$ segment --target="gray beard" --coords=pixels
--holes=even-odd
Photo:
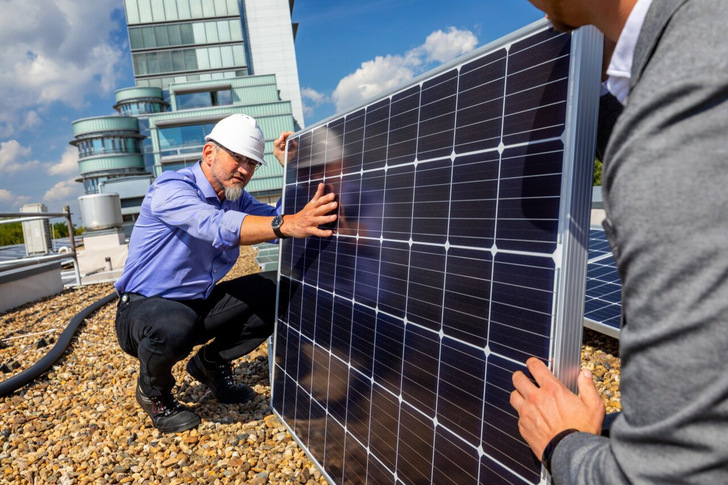
[[[225,199],[232,202],[238,200],[242,195],[244,189],[241,187],[225,187],[224,191]]]

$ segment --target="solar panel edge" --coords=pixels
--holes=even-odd
[[[573,391],[577,391],[577,379],[580,366],[580,351],[583,327],[584,303],[590,228],[590,215],[592,192],[592,177],[598,115],[603,37],[595,27],[585,27],[573,33],[572,46],[571,80],[565,137],[565,158],[569,158],[571,163],[565,167],[564,177],[568,182],[563,188],[561,218],[560,222],[563,250],[562,272],[560,277],[564,279],[563,286],[558,294],[562,301],[556,305],[556,324],[552,327],[555,331],[553,338],[553,372]]]

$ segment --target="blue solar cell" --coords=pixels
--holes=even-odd
[[[575,161],[588,158],[595,118],[581,117],[575,106],[595,114],[597,97],[584,95],[580,83],[598,79],[600,38],[589,30],[559,35],[541,22],[422,78],[371,103],[294,135],[289,142],[299,147],[286,168],[284,209],[287,214],[304,207],[321,181],[338,196],[338,219],[332,239],[282,240],[272,406],[333,483],[540,483],[542,468],[518,433],[517,418],[509,403],[512,374],[532,355],[567,368],[578,364],[579,347],[568,348],[566,336],[578,333],[573,301],[583,297],[585,237],[564,228],[586,225],[588,196],[589,172]],[[562,200],[565,193],[574,194],[574,200]],[[600,297],[613,297],[606,287]]]
[[[391,107],[390,129],[388,143],[387,165],[390,167],[412,162],[416,159],[420,96],[420,86],[414,86],[392,96]]]
[[[498,179],[500,167],[500,158],[498,153],[496,151],[458,157],[454,160],[448,232],[448,239],[451,244],[459,246],[490,248],[494,241],[498,194]]]
[[[471,424],[479,421],[483,413],[483,397],[485,386],[486,357],[483,350],[451,338],[443,338],[440,357],[441,364],[440,369],[437,409],[438,424],[454,433],[475,448],[479,446],[481,435],[481,429]]]
[[[453,135],[454,129],[458,79],[456,70],[452,70],[423,83],[421,95],[418,131],[418,160],[424,160],[450,156],[453,150]]]
[[[441,326],[443,291],[444,293],[445,262],[446,256],[444,247],[413,244],[410,249],[409,268],[408,278],[406,315],[409,320],[432,330],[439,331]]]
[[[452,162],[448,159],[418,164],[415,174],[415,184],[412,226],[412,239],[416,242],[443,244],[447,241],[447,233],[449,214],[449,204],[452,180]]]
[[[488,332],[488,314],[490,303],[490,297],[492,262],[492,256],[490,252],[458,248],[452,248],[448,253],[445,281],[445,293],[443,303],[443,316],[442,327],[445,335],[470,343],[480,348],[484,348],[487,344]]]
[[[617,267],[604,231],[602,229],[592,228],[590,234],[585,298],[584,321],[587,327],[618,339],[621,326],[621,280],[617,271]]]

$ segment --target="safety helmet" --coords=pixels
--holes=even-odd
[[[264,165],[267,165],[264,159],[264,153],[265,139],[262,131],[255,119],[245,114],[233,114],[219,121],[213,128],[209,135],[205,137],[205,141],[212,141],[237,154],[250,158],[259,162]]]

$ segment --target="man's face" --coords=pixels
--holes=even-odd
[[[224,190],[226,199],[233,201],[239,198],[242,194],[243,190],[254,174],[254,171],[248,163],[238,163],[228,151],[223,148],[216,148],[216,150],[211,168],[212,186],[217,191]]]
[[[583,19],[583,10],[582,0],[529,0],[535,7],[545,12],[554,29],[561,32],[569,32],[587,23]]]

